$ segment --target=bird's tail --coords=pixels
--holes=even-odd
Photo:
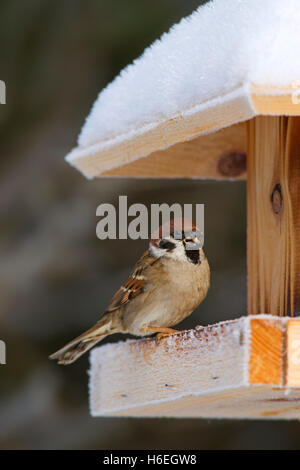
[[[49,356],[49,359],[57,360],[59,364],[67,365],[74,362],[81,356],[99,342],[107,336],[116,332],[121,331],[114,323],[114,317],[110,314],[106,314],[91,328],[73,340],[68,343],[63,347],[56,352]]]

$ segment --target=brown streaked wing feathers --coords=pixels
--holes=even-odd
[[[111,302],[107,308],[106,313],[116,310],[122,306],[126,304],[131,300],[138,295],[143,292],[143,288],[147,280],[145,279],[139,279],[145,274],[145,270],[156,262],[158,258],[152,257],[147,249],[141,257],[137,262],[135,266],[133,271],[124,284],[118,290],[113,297]]]

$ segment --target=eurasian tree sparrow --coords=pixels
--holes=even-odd
[[[101,318],[94,326],[50,356],[50,359],[57,359],[59,364],[70,364],[108,335],[115,333],[128,333],[138,336],[145,336],[156,332],[158,337],[178,333],[178,331],[170,328],[183,320],[193,312],[206,296],[210,282],[210,270],[208,262],[196,236],[197,227],[190,223],[188,228],[185,219],[176,219],[169,222],[167,236],[164,236],[166,223],[161,227],[156,236],[152,237],[149,248],[137,262],[131,275],[115,294],[108,308]],[[174,230],[182,232],[182,239],[174,238]]]

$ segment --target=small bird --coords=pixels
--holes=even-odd
[[[136,264],[131,275],[115,294],[109,306],[98,322],[91,328],[67,344],[49,357],[64,365],[71,364],[87,351],[107,336],[116,333],[129,333],[136,336],[144,336],[156,333],[158,338],[180,332],[171,328],[190,315],[206,296],[210,283],[210,268],[206,257],[197,237],[199,230],[193,223],[183,219],[173,219],[166,224],[162,225],[150,241],[149,248],[141,257]],[[183,234],[179,240],[178,233]]]

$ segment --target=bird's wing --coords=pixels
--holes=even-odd
[[[147,250],[141,257],[137,262],[135,266],[133,271],[126,281],[119,289],[115,294],[112,299],[106,311],[106,313],[114,311],[123,306],[129,302],[134,298],[143,292],[144,285],[147,281],[147,276],[146,278],[145,272],[147,268],[154,264],[158,259],[150,255],[149,250]]]

